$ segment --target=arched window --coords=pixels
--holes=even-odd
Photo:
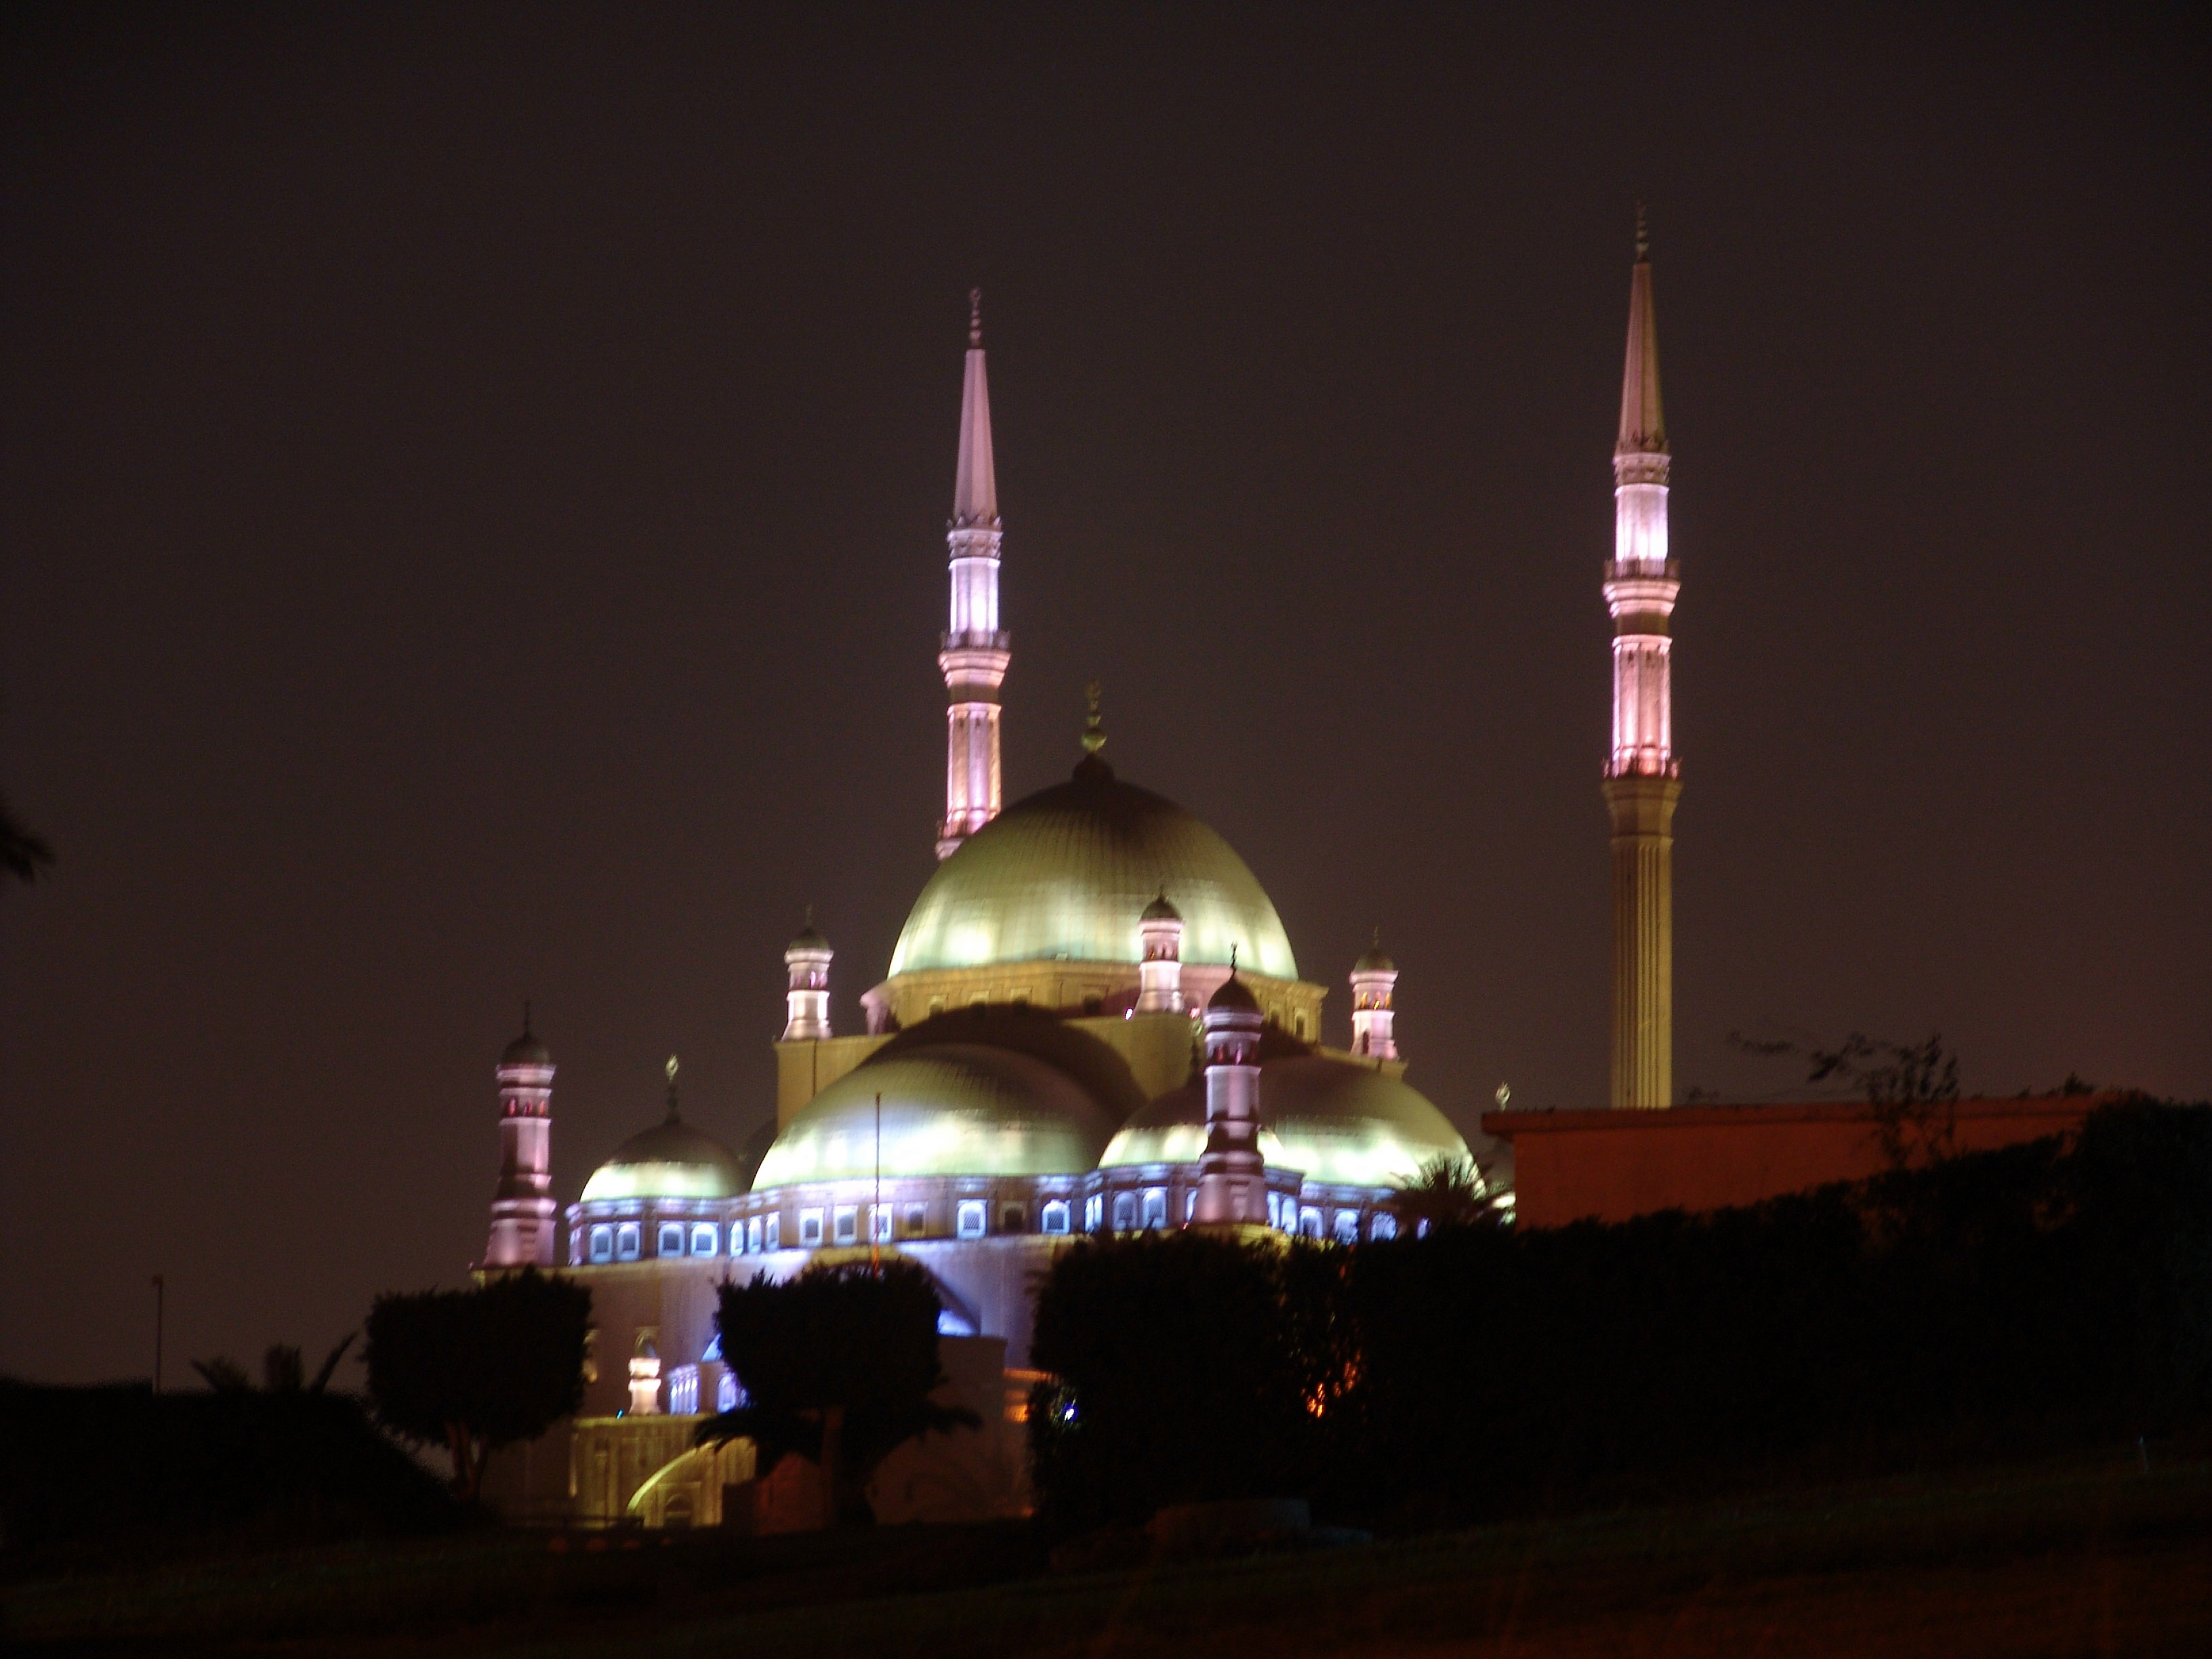
[[[616,1260],[622,1261],[637,1261],[641,1254],[641,1224],[635,1221],[617,1224],[616,1233]]]
[[[1358,1239],[1358,1216],[1356,1210],[1340,1209],[1335,1212],[1334,1233],[1336,1243],[1347,1245],[1356,1243]]]
[[[835,1242],[839,1245],[848,1246],[857,1243],[858,1231],[857,1206],[849,1205],[836,1206],[833,1212],[833,1235]]]
[[[595,1264],[603,1264],[613,1261],[615,1254],[614,1228],[608,1224],[593,1224],[589,1231],[589,1260]]]
[[[780,1249],[781,1218],[780,1213],[772,1213],[765,1218],[765,1249],[773,1252]]]
[[[1114,1194],[1113,1205],[1113,1220],[1115,1231],[1127,1231],[1131,1230],[1134,1223],[1135,1207],[1134,1194],[1126,1191]]]
[[[963,1240],[984,1237],[986,1228],[986,1204],[982,1200],[964,1200],[959,1201],[957,1207],[956,1236]]]
[[[802,1248],[816,1248],[822,1244],[823,1238],[823,1211],[818,1207],[802,1210],[799,1218],[799,1243]]]
[[[1370,1224],[1370,1238],[1376,1240],[1394,1239],[1398,1231],[1395,1217],[1387,1212],[1377,1212],[1372,1218]]]
[[[1167,1196],[1164,1189],[1157,1188],[1146,1190],[1143,1195],[1142,1227],[1146,1230],[1164,1230],[1167,1225]]]
[[[719,1253],[719,1229],[714,1223],[695,1223],[691,1229],[690,1254],[695,1256],[714,1257]]]
[[[665,1222],[659,1226],[656,1255],[665,1257],[682,1256],[684,1253],[684,1227],[680,1222]]]
[[[1065,1200],[1053,1200],[1046,1202],[1042,1207],[1041,1216],[1041,1231],[1049,1235],[1065,1235],[1070,1231],[1070,1207]]]

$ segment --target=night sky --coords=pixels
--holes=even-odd
[[[482,1249],[498,1152],[493,1066],[529,997],[554,1054],[556,1193],[660,1112],[660,1063],[680,1054],[687,1117],[735,1143],[771,1114],[783,946],[810,902],[836,949],[835,1018],[849,1030],[927,873],[943,792],[945,553],[969,287],[983,287],[1006,543],[1007,799],[1064,777],[1096,676],[1116,767],[1220,829],[1267,886],[1344,1042],[1346,970],[1376,923],[1397,961],[1409,1079],[1468,1127],[1503,1080],[1519,1105],[1601,1105],[1607,1079],[1608,641],[1601,592],[1636,201],[1649,200],[1683,596],[1677,623],[1677,1081],[1741,1099],[1796,1091],[1802,1071],[1732,1051],[1726,1036],[1946,1036],[1972,1090],[2008,1093],[2081,1077],[2196,1098],[2212,1094],[2212,603],[2207,272],[2212,112],[2204,36],[2153,12],[2096,20],[2054,8],[1711,10],[1646,6],[1500,22],[1475,8],[954,11],[676,7],[13,11],[0,47],[1,787],[59,856],[46,881],[0,891],[0,1370],[82,1380],[150,1368],[152,1273],[170,1282],[170,1359],[335,1341],[380,1290],[456,1283]]]

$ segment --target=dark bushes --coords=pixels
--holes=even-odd
[[[1245,1248],[1198,1235],[1084,1243],[1060,1258],[1040,1300],[1035,1353],[1061,1385],[1031,1420],[1041,1501],[1062,1525],[1138,1519],[1158,1504],[1193,1497],[1302,1492],[1343,1518],[1471,1513],[1740,1476],[1765,1464],[1893,1467],[1918,1459],[2156,1435],[2212,1419],[2212,1110],[2136,1103],[2100,1110],[2071,1145],[2050,1139],[1727,1212],[1521,1233],[1474,1226],[1346,1249]]]
[[[94,1553],[295,1543],[440,1530],[465,1518],[436,1480],[374,1429],[355,1399],[301,1391],[232,1391],[154,1395],[145,1385],[52,1389],[0,1379],[0,1510],[9,1556],[88,1550]]]

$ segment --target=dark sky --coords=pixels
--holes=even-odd
[[[2212,1095],[2212,700],[2205,39],[2151,12],[2100,21],[2052,8],[1705,10],[1648,5],[1498,21],[1486,9],[1012,9],[613,7],[11,12],[0,114],[0,785],[60,855],[48,882],[0,892],[0,1370],[85,1379],[148,1369],[152,1273],[172,1285],[171,1358],[336,1340],[380,1290],[454,1282],[482,1247],[497,1152],[492,1066],[530,995],[555,1054],[558,1192],[659,1110],[659,1064],[679,1052],[691,1118],[735,1141],[770,1112],[782,946],[810,901],[837,949],[836,1017],[849,1030],[927,872],[942,789],[944,568],[967,289],[984,287],[1006,544],[1008,798],[1065,775],[1089,678],[1104,680],[1110,759],[1218,826],[1268,887],[1342,1042],[1346,970],[1377,921],[1398,961],[1411,1079],[1467,1124],[1504,1079],[1526,1104],[1601,1104],[1606,1077],[1608,473],[1637,198],[1650,201],[1683,601],[1678,615],[1678,1081],[1745,1097],[1801,1080],[1729,1049],[1727,1033],[1946,1035],[1975,1090],[2095,1081]]]

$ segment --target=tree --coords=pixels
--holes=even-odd
[[[1445,1154],[1435,1156],[1421,1164],[1414,1179],[1401,1188],[1392,1203],[1401,1230],[1419,1236],[1438,1227],[1505,1224],[1511,1213],[1503,1201],[1510,1188],[1485,1172],[1472,1157]]]
[[[1936,1163],[1956,1155],[1954,1105],[1960,1095],[1957,1057],[1944,1048],[1940,1032],[1932,1032],[1922,1044],[1899,1044],[1853,1031],[1835,1049],[1801,1048],[1791,1041],[1755,1041],[1732,1031],[1728,1041],[1740,1051],[1767,1058],[1802,1053],[1808,1062],[1808,1084],[1838,1080],[1857,1088],[1873,1109],[1878,1141],[1892,1168],[1905,1169],[1917,1162]]]
[[[981,1425],[974,1412],[936,1403],[930,1396],[945,1381],[939,1355],[939,1299],[927,1272],[913,1261],[894,1258],[877,1269],[858,1261],[811,1267],[783,1283],[757,1275],[749,1285],[721,1286],[718,1322],[723,1360],[735,1372],[744,1395],[740,1406],[700,1425],[697,1443],[719,1445],[742,1437],[754,1440],[763,1474],[794,1451],[822,1466],[840,1523],[870,1520],[864,1489],[875,1469],[896,1446],[922,1433]]]
[[[324,1394],[343,1357],[359,1333],[349,1333],[328,1354],[311,1382],[305,1379],[301,1350],[295,1345],[274,1344],[264,1352],[263,1392]],[[214,1393],[242,1393],[254,1391],[252,1381],[244,1366],[223,1356],[190,1362]]]
[[[489,1453],[507,1444],[534,1439],[581,1404],[591,1292],[573,1281],[526,1269],[465,1290],[379,1296],[367,1321],[368,1392],[378,1419],[389,1429],[418,1443],[445,1443],[453,1460],[453,1490],[466,1502],[476,1498]]]
[[[0,796],[0,870],[27,884],[35,881],[40,870],[54,863],[54,855],[48,843],[21,823],[15,816],[3,794]]]

